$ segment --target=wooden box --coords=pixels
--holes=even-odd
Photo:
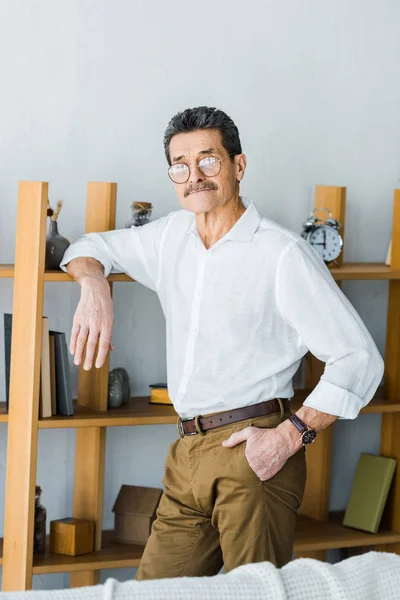
[[[71,518],[55,520],[50,522],[50,552],[73,556],[93,552],[94,548],[94,535],[95,525],[93,521]]]
[[[115,514],[115,519],[114,540],[119,542],[135,544],[141,545],[145,545],[149,537],[152,524],[156,516],[156,512],[162,493],[162,489],[126,485],[122,485],[112,510]]]

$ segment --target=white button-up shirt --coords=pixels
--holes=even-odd
[[[181,209],[140,227],[85,235],[67,249],[61,265],[64,270],[67,263],[77,257],[94,257],[104,266],[105,277],[111,272],[123,272],[157,293],[166,319],[168,392],[177,412],[183,418],[246,406],[277,397],[288,398],[293,397],[292,379],[308,350],[326,364],[322,377],[303,405],[344,418],[354,418],[373,396],[383,376],[383,361],[369,333],[354,308],[338,287],[318,253],[299,235],[260,215],[254,204],[242,197],[246,210],[230,230],[210,248],[206,249],[198,232],[194,213]]]

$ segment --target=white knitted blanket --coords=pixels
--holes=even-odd
[[[0,600],[315,600],[400,600],[400,556],[390,553],[370,552],[343,561],[334,565],[310,559],[296,559],[279,570],[267,562],[245,565],[237,568],[226,574],[221,574],[213,577],[179,578],[136,582],[130,581],[121,583],[113,579],[108,579],[104,585],[69,589],[65,590],[0,593]]]

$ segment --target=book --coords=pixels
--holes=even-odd
[[[49,336],[49,332],[48,317],[42,317],[42,347],[40,373],[39,400],[39,413],[41,417],[47,417],[52,416],[52,410],[50,413],[51,397],[50,359],[49,346],[50,341]],[[5,376],[6,398],[6,408],[8,413],[9,403],[10,373],[11,357],[12,325],[12,314],[8,313],[4,313],[4,336],[5,358]]]
[[[56,402],[57,414],[68,416],[74,415],[74,411],[72,398],[71,377],[68,358],[68,352],[65,333],[50,330],[50,335],[54,337],[55,353],[56,389]]]
[[[155,404],[165,404],[172,405],[172,402],[169,397],[168,393],[167,384],[165,383],[156,383],[149,386],[151,390],[150,403]]]
[[[47,418],[52,416],[51,393],[50,366],[50,350],[48,317],[42,317],[42,343],[41,360],[40,383],[39,410],[39,414],[41,418]]]
[[[362,453],[359,459],[347,507],[344,516],[343,525],[372,533],[376,533],[379,527],[389,490],[394,475],[397,459],[364,453]]]
[[[10,376],[11,350],[12,326],[12,314],[4,313],[4,338],[5,360],[5,376],[6,398],[6,410],[8,413],[9,405],[9,398]]]
[[[390,240],[388,249],[385,261],[385,265],[390,266],[391,264],[391,260],[392,244],[392,240]]]
[[[48,318],[42,317],[42,346],[39,395],[39,413],[41,417],[49,417],[55,414],[67,415],[69,416],[74,414],[72,398],[71,378],[69,369],[68,354],[65,333],[61,332],[49,331]],[[12,331],[12,314],[4,313],[5,376],[6,398],[6,407],[7,413],[9,408],[9,399]]]
[[[56,366],[55,359],[55,340],[54,336],[50,335],[49,336],[50,360],[50,374],[51,396],[51,401],[52,415],[57,415],[56,394]]]

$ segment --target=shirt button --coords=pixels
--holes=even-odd
[[[198,333],[198,328],[193,328],[193,334],[197,335]]]

